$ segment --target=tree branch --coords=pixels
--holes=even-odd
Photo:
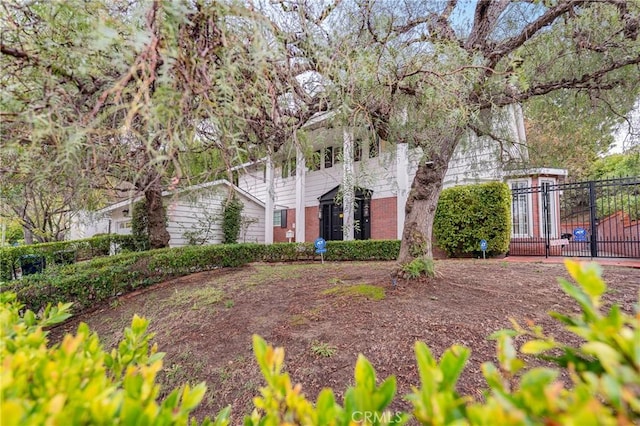
[[[480,108],[487,108],[491,106],[503,106],[524,101],[535,96],[544,95],[557,90],[564,89],[611,89],[617,86],[619,82],[613,81],[604,84],[598,81],[610,72],[627,66],[640,64],[640,55],[638,56],[613,62],[610,65],[590,73],[584,73],[580,78],[566,79],[543,83],[531,86],[528,90],[519,93],[505,94],[490,101],[480,102]]]
[[[59,76],[65,80],[73,83],[83,95],[90,95],[98,91],[100,86],[96,85],[90,88],[77,77],[65,70],[58,67],[58,66],[51,64],[43,64],[39,58],[26,52],[8,46],[4,44],[0,44],[0,54],[22,60],[26,60],[37,66],[41,66],[53,74]]]
[[[500,16],[509,4],[511,0],[479,0],[476,6],[474,17],[474,25],[468,38],[465,44],[465,49],[469,51],[478,48],[482,49],[487,43],[487,38],[494,29],[497,21]]]
[[[496,46],[489,46],[485,40],[481,48],[489,59],[488,67],[494,68],[499,61],[505,56],[524,44],[528,40],[532,38],[538,31],[550,25],[559,17],[565,14],[571,10],[576,6],[585,3],[585,0],[569,0],[560,3],[555,6],[550,8],[536,20],[527,26],[517,35],[504,41]]]

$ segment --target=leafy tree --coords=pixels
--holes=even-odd
[[[510,142],[508,135],[501,126],[509,109],[530,99],[564,89],[588,92],[606,91],[625,84],[630,74],[637,76],[637,65],[640,61],[640,45],[637,41],[640,5],[633,2],[606,1],[594,2],[567,0],[545,2],[480,0],[475,5],[473,17],[466,27],[460,11],[471,3],[449,0],[445,2],[391,1],[366,1],[355,3],[338,3],[329,20],[331,25],[315,25],[304,2],[280,2],[284,9],[300,17],[302,33],[317,35],[305,39],[301,46],[326,82],[325,86],[347,123],[371,126],[383,140],[409,143],[423,151],[405,208],[406,216],[399,262],[405,265],[417,256],[432,257],[432,225],[438,199],[449,161],[466,134],[473,133],[504,143]]]
[[[5,226],[5,244],[13,244],[18,242],[24,239],[24,235],[23,228],[19,222],[15,220],[11,221],[10,220],[7,224],[6,220],[0,220],[0,226]]]
[[[2,135],[8,146],[20,146],[27,139],[32,153],[45,139],[53,139],[52,158],[61,159],[94,187],[105,189],[131,186],[146,199],[150,244],[154,248],[166,246],[170,238],[165,225],[161,191],[192,180],[190,175],[197,174],[195,180],[203,179],[210,165],[214,165],[214,175],[223,164],[227,170],[235,163],[269,152],[275,152],[323,104],[302,88],[297,76],[305,70],[295,64],[275,24],[244,6],[232,3],[200,1],[151,2],[99,1],[87,5],[77,0],[62,2],[37,1],[3,5],[7,36],[3,38],[0,58],[9,71],[5,79],[6,96],[4,102],[15,129],[24,129],[20,134],[8,131]],[[56,104],[67,100],[71,101],[53,115],[53,109],[42,110],[42,103]]]
[[[525,114],[527,126],[527,141],[530,163],[533,167],[555,167],[568,169],[570,177],[575,180],[587,178],[592,171],[592,165],[602,153],[606,153],[613,145],[615,129],[620,125],[623,116],[631,112],[634,101],[640,94],[639,80],[631,75],[625,84],[612,90],[594,93],[566,90],[560,90],[543,97],[530,99],[525,105]]]
[[[594,180],[618,178],[623,177],[636,177],[640,176],[640,150],[636,148],[622,154],[614,154],[603,157],[594,162],[589,178]]]

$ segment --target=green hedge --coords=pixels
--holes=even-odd
[[[76,260],[83,260],[90,259],[95,257],[108,255],[110,251],[110,247],[112,243],[119,245],[120,249],[129,250],[134,250],[133,240],[131,236],[125,235],[110,234],[79,240],[65,241],[1,248],[0,251],[0,281],[7,281],[14,278],[14,271],[19,265],[20,256],[31,255],[44,256],[47,265],[53,265],[63,263],[70,263]]]
[[[496,182],[491,183],[457,186],[443,190],[439,200],[434,221],[433,232],[437,246],[444,250],[450,256],[476,255],[481,253],[479,245],[481,238],[488,241],[488,255],[497,255],[506,253],[509,246],[511,230],[511,193],[507,184]]]
[[[65,303],[72,302],[75,312],[87,309],[110,298],[175,277],[222,267],[237,267],[251,262],[260,261],[270,262],[281,261],[314,260],[319,258],[312,243],[281,243],[269,245],[249,243],[221,245],[194,246],[125,253],[113,256],[96,258],[89,261],[48,269],[42,273],[26,276],[19,280],[7,282],[0,287],[1,291],[11,291],[17,293],[19,301],[36,312],[48,303]],[[366,241],[339,242],[335,241],[328,242],[325,259],[334,261],[351,260],[395,260],[398,255],[400,242],[388,240],[368,240]]]

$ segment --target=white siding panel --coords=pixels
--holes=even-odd
[[[204,190],[197,194],[189,193],[182,195],[177,199],[171,200],[167,206],[167,213],[168,219],[167,228],[171,236],[169,243],[171,247],[180,247],[188,244],[188,239],[184,237],[185,232],[194,232],[201,231],[202,238],[207,238],[206,244],[211,244],[220,243],[222,239],[221,224],[222,203],[226,199],[227,191],[227,187],[216,187],[218,188]]]
[[[338,165],[327,169],[322,169],[318,171],[311,171],[307,172],[306,181],[306,187],[305,206],[317,206],[319,197],[337,186],[341,183],[343,174],[342,164],[340,162]]]
[[[387,198],[396,196],[398,188],[397,189],[396,169],[395,154],[385,152],[378,157],[365,160],[355,163],[356,175],[356,186],[368,189],[373,190],[373,199]]]
[[[264,243],[264,228],[265,224],[264,213],[264,207],[244,197],[240,197],[244,204],[242,215],[244,223],[247,224],[241,230],[238,242],[245,242]]]
[[[256,166],[251,166],[244,170],[239,170],[238,187],[244,190],[263,202],[266,202],[266,184],[264,180],[264,172],[261,164]]]
[[[228,187],[221,186],[213,190],[208,190],[194,198],[192,194],[180,198],[182,199],[175,200],[168,205],[168,229],[171,235],[170,247],[178,247],[187,245],[188,241],[184,236],[185,231],[192,231],[209,227],[208,215],[216,219],[211,226],[206,244],[217,244],[222,242],[223,234],[221,223],[222,211],[222,206],[228,194]],[[237,242],[264,242],[264,207],[240,194],[239,199],[243,202],[242,219],[248,221],[247,227],[242,229]]]
[[[274,180],[275,204],[279,206],[284,206],[288,208],[295,208],[296,193],[295,180],[295,176],[293,177],[289,177],[284,179],[280,177],[276,177]]]

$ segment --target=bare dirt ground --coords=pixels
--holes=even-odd
[[[167,391],[183,383],[207,382],[209,390],[196,416],[213,415],[228,404],[232,405],[236,425],[252,408],[251,400],[264,383],[252,355],[251,336],[256,332],[272,344],[286,348],[286,368],[294,383],[301,383],[306,395],[313,401],[322,387],[333,387],[340,402],[344,390],[353,382],[353,370],[358,354],[362,353],[372,362],[380,378],[396,375],[399,395],[404,395],[419,384],[413,351],[415,340],[425,341],[438,357],[449,346],[457,343],[472,348],[472,355],[459,383],[460,393],[480,398],[485,385],[480,369],[482,362],[495,360],[495,342],[487,339],[493,331],[510,327],[509,317],[523,323],[532,321],[562,339],[568,338],[559,325],[546,314],[550,311],[578,312],[577,305],[559,289],[556,277],[569,277],[562,265],[535,263],[509,263],[498,260],[448,260],[435,262],[439,277],[421,282],[400,282],[395,289],[390,280],[391,262],[255,264],[243,268],[219,270],[196,274],[166,282],[140,292],[121,297],[91,313],[79,316],[51,331],[51,339],[56,342],[63,333],[76,330],[79,321],[87,322],[100,336],[107,349],[122,339],[122,331],[135,312],[151,320],[151,331],[156,333],[154,340],[166,355],[161,381]],[[605,266],[603,275],[610,289],[604,300],[619,304],[625,312],[632,314],[640,286],[640,269]],[[329,289],[362,285],[378,286],[384,290],[384,297],[380,300],[365,291],[350,294],[326,293]],[[398,396],[391,409],[408,409],[409,405]]]

